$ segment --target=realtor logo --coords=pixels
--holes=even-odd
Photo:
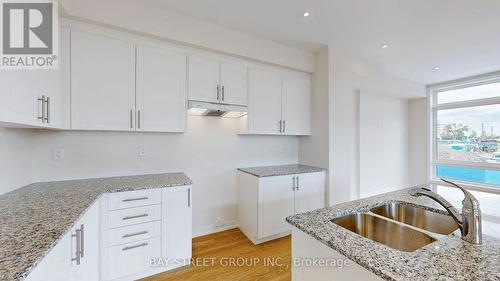
[[[48,0],[34,0],[30,1],[1,1],[2,31],[2,36],[1,67],[13,69],[46,69],[57,68],[57,39],[58,29],[57,20],[58,16],[57,11],[57,2]]]

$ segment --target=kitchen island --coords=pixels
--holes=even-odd
[[[410,280],[414,281],[425,280],[500,280],[500,239],[487,235],[483,235],[483,245],[474,245],[462,240],[459,229],[446,235],[423,232],[432,236],[428,244],[417,249],[408,251],[398,250],[359,235],[333,222],[337,218],[356,213],[368,213],[373,208],[393,202],[400,202],[442,214],[448,214],[438,204],[430,199],[421,197],[414,197],[410,195],[411,189],[402,190],[344,203],[321,209],[288,217],[287,221],[293,226],[292,237],[292,280]]]

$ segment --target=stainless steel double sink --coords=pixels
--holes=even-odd
[[[369,212],[352,214],[336,218],[330,221],[359,235],[387,246],[395,249],[407,252],[412,252],[433,242],[441,235],[448,235],[458,229],[458,226],[451,216],[446,215],[430,211],[423,208],[412,205],[402,202],[391,202],[387,204],[372,208]]]

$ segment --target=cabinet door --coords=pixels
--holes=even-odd
[[[82,237],[82,255],[80,265],[73,264],[75,279],[80,281],[91,280],[99,280],[99,208],[99,204],[97,201],[75,225],[73,229],[73,233],[77,229],[83,226]],[[76,240],[72,238],[72,253],[76,253]]]
[[[186,55],[169,49],[146,46],[137,46],[137,53],[137,130],[141,131],[174,132],[181,132],[185,131],[186,110]]]
[[[22,125],[33,126],[45,126],[48,124],[41,121],[38,117],[41,117],[42,102],[37,99],[43,96],[51,97],[51,103],[54,104],[59,100],[60,92],[60,73],[57,69],[52,70],[0,70],[1,86],[2,91],[1,93],[4,104],[4,117],[3,121]],[[56,106],[52,111],[58,109]],[[52,115],[49,117],[56,117]]]
[[[283,119],[285,123],[284,134],[291,135],[311,135],[311,79],[310,75],[305,74],[285,73],[283,76],[283,84],[282,105]]]
[[[295,214],[300,213],[306,212],[325,207],[325,172],[319,172],[317,173],[309,173],[301,174],[297,175],[296,189],[294,194],[295,200]]]
[[[220,98],[220,91],[218,95],[217,87],[220,86],[220,66],[219,61],[207,58],[195,56],[189,56],[189,100],[212,102],[219,102]]]
[[[93,130],[135,130],[134,122],[135,100],[135,47],[134,43],[108,37],[73,30],[71,34],[71,119],[72,129]]]
[[[191,186],[181,186],[177,187],[163,189],[162,194],[163,205],[166,206],[162,218],[163,250],[163,257],[168,258],[170,263],[169,265],[171,268],[181,266],[184,264],[188,264],[192,254],[192,213]]]
[[[247,82],[248,78],[247,73],[247,67],[244,65],[236,62],[223,61],[221,64],[221,102],[226,104],[230,104],[246,106],[247,104]]]
[[[91,207],[69,232],[64,235],[54,247],[40,262],[28,276],[26,281],[57,281],[61,280],[78,281],[99,280],[98,272],[99,268],[99,233],[98,229],[99,225],[98,213],[99,211],[98,202]],[[76,229],[80,229],[81,225],[84,225],[83,238],[83,257],[81,257],[79,266],[72,260],[76,255],[76,238],[73,236]]]
[[[293,214],[293,195],[292,176],[277,176],[275,177],[265,177],[259,179],[259,189],[258,226],[258,239],[288,231],[292,228],[285,220],[286,217]]]
[[[280,134],[281,106],[281,73],[273,70],[254,68],[249,68],[249,108],[248,117],[249,133],[258,134]]]

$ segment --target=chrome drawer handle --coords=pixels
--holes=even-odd
[[[122,220],[126,220],[133,219],[137,218],[146,217],[149,215],[147,214],[140,214],[142,215],[129,216],[122,218]]]
[[[146,200],[150,198],[148,197],[141,197],[137,198],[133,198],[127,199],[122,200],[122,202],[129,202],[133,201]]]
[[[122,238],[127,238],[139,235],[147,234],[149,232],[147,231],[142,231],[140,232],[128,234],[123,235]]]
[[[142,244],[131,246],[126,247],[122,248],[122,251],[125,251],[130,250],[136,248],[143,247],[148,245],[148,243],[142,243]]]

